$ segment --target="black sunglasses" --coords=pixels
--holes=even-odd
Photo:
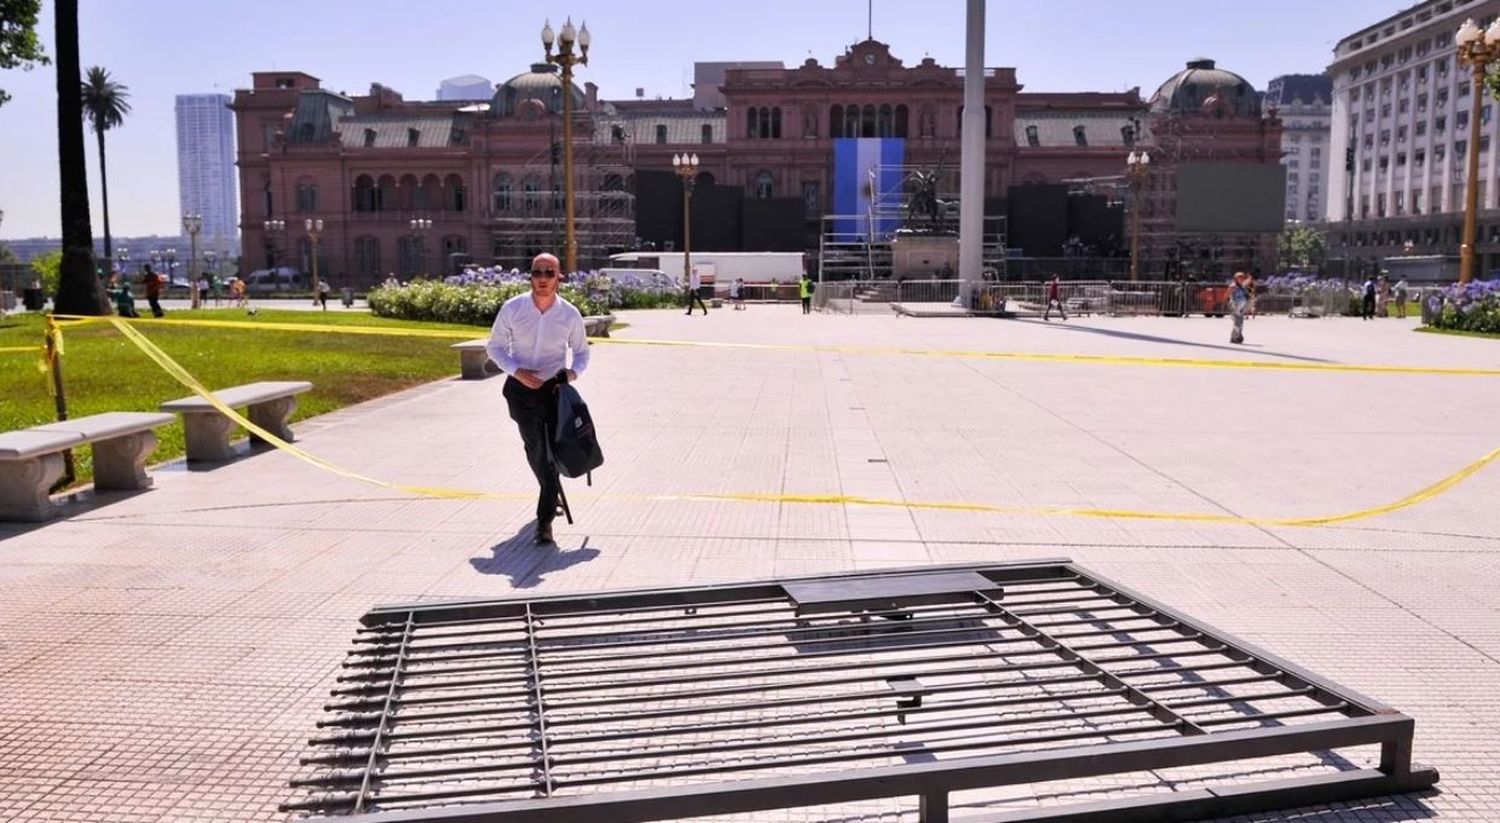
[[[558,275],[558,271],[555,269],[533,269],[530,273],[532,277],[537,277],[550,278]]]

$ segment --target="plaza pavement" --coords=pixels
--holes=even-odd
[[[601,343],[581,385],[600,425],[607,461],[590,488],[569,482],[577,525],[558,524],[558,549],[530,546],[531,481],[497,381],[441,381],[302,423],[298,441],[309,452],[383,481],[514,492],[509,501],[420,499],[334,476],[281,453],[261,453],[209,471],[159,466],[153,491],[83,501],[70,517],[41,527],[0,526],[0,820],[208,821],[275,820],[356,623],[372,603],[693,583],[891,566],[1065,556],[1415,716],[1417,759],[1441,769],[1440,792],[1299,811],[1296,819],[1317,821],[1500,820],[1500,465],[1490,466],[1436,498],[1399,511],[1320,528],[853,506],[652,499],[679,493],[824,493],[1026,507],[1070,506],[1287,517],[1333,514],[1386,504],[1449,475],[1499,445],[1500,377],[1144,366],[1083,360],[1054,362],[871,352]],[[675,311],[628,312],[621,339],[1304,362],[1500,368],[1500,342],[1414,333],[1410,321],[1251,319],[1244,348],[1228,346],[1228,320],[1082,318],[1060,322],[803,315],[794,306],[758,306],[688,318]],[[904,800],[864,819],[915,819]],[[809,820],[797,811],[747,819]]]

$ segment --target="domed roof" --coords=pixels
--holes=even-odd
[[[1158,114],[1206,112],[1205,105],[1227,114],[1257,117],[1261,114],[1260,97],[1248,81],[1239,75],[1216,67],[1213,59],[1199,58],[1187,63],[1185,69],[1174,75],[1161,85],[1150,101],[1151,111]]]
[[[531,99],[538,100],[550,111],[561,113],[563,108],[561,93],[562,81],[558,67],[547,63],[532,64],[528,72],[518,74],[498,86],[492,102],[491,114],[503,117],[513,115],[524,101]],[[574,110],[582,110],[586,98],[577,85],[573,83],[572,88]]]

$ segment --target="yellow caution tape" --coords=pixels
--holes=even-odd
[[[0,353],[22,353],[29,352],[34,353],[40,349],[44,350],[44,347],[34,346],[24,346],[0,347]]]
[[[1388,504],[1348,512],[1314,517],[1253,517],[1211,512],[1169,512],[1081,507],[1015,506],[957,502],[919,501],[832,494],[788,494],[768,493],[615,495],[611,498],[656,501],[725,501],[780,504],[843,505],[1006,514],[1312,527],[1359,520],[1414,506],[1448,491],[1500,457],[1500,446],[1444,479]],[[485,492],[439,487],[417,486],[386,482],[349,470],[306,452],[262,428],[222,402],[173,359],[121,318],[108,318],[117,329],[177,381],[210,403],[215,409],[266,442],[307,463],[343,477],[383,488],[429,497],[452,499],[530,499],[530,494]]]
[[[604,338],[594,342],[621,345],[680,347],[736,348],[781,351],[798,351],[828,353],[934,357],[1143,366],[1332,372],[1346,372],[1456,376],[1500,376],[1500,368],[1438,367],[1329,363],[1294,363],[1270,361],[1229,360],[1059,353],[1006,352],[977,350],[920,349],[901,347],[874,347],[659,340],[628,338]]]

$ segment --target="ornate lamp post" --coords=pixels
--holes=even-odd
[[[177,263],[177,250],[174,248],[168,248],[162,251],[162,259],[168,275],[168,286],[172,285],[175,277],[175,267]]]
[[[574,218],[574,200],[572,162],[572,75],[574,65],[587,65],[591,36],[585,23],[576,31],[569,17],[556,39],[557,53],[553,54],[554,32],[549,23],[545,23],[541,35],[546,62],[560,66],[563,103],[563,138],[562,143],[563,159],[565,222],[564,275],[575,273],[577,266],[577,251]],[[576,55],[573,50],[575,42],[579,50]]]
[[[268,243],[267,268],[273,269],[273,281],[275,280],[274,271],[278,265],[276,259],[278,252],[277,236],[286,230],[286,221],[279,219],[269,219],[264,221],[263,225]]]
[[[197,243],[199,234],[202,228],[202,216],[197,214],[191,214],[183,216],[183,226],[190,238],[189,282],[190,304],[191,308],[196,309],[201,307],[201,297],[198,287],[199,280]]]
[[[422,271],[425,255],[425,232],[431,229],[433,225],[433,220],[424,218],[412,218],[409,223],[416,249],[416,259],[418,271],[413,274],[426,274]]]
[[[1141,214],[1143,205],[1141,191],[1149,175],[1150,154],[1143,150],[1139,152],[1132,151],[1128,156],[1126,173],[1132,195],[1131,202],[1131,253],[1130,276],[1132,281],[1138,281],[1139,248],[1141,229]]]
[[[672,163],[675,171],[682,180],[683,186],[683,211],[684,233],[683,241],[684,259],[684,286],[688,285],[691,280],[690,207],[691,197],[699,165],[699,159],[696,153],[690,154],[673,154]]]
[[[128,247],[121,246],[116,251],[116,257],[120,271],[127,281],[129,277],[127,268],[130,259]]]
[[[311,284],[315,303],[317,298],[319,283],[319,259],[320,240],[324,227],[324,221],[320,218],[306,218],[304,222],[304,228],[311,241]]]
[[[1467,19],[1454,37],[1459,61],[1473,69],[1470,120],[1470,133],[1467,150],[1467,175],[1463,237],[1461,248],[1460,283],[1466,283],[1473,279],[1476,267],[1475,240],[1478,203],[1478,163],[1479,155],[1481,98],[1484,94],[1487,65],[1500,59],[1500,19],[1491,24],[1487,30],[1481,31],[1472,19]]]

